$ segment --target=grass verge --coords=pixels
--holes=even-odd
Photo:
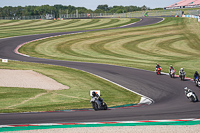
[[[199,53],[200,49],[199,45],[200,39],[200,25],[196,19],[188,18],[166,18],[163,22],[156,24],[140,27],[119,29],[111,30],[90,32],[73,35],[68,35],[59,37],[51,38],[33,42],[23,46],[20,50],[20,52],[35,57],[62,60],[89,62],[111,64],[142,69],[154,71],[156,63],[159,63],[163,69],[164,72],[168,72],[169,65],[173,65],[175,68],[178,75],[179,68],[184,68],[186,72],[186,76],[192,77],[195,71],[200,71],[199,64],[200,66],[199,58],[200,54]]]
[[[125,18],[123,19],[119,18],[116,18],[112,19],[79,19],[59,20],[0,20],[0,25],[1,29],[0,34],[0,38],[3,38],[15,36],[29,35],[36,34],[51,33],[60,32],[75,31],[86,30],[108,28],[121,26],[135,22],[139,21],[140,19]]]
[[[73,69],[59,66],[48,65],[44,64],[30,63],[15,61],[10,61],[7,63],[0,63],[0,69],[5,69],[28,70],[33,70],[40,73],[45,75],[61,83],[70,87],[70,89],[64,90],[52,90],[54,91],[40,89],[26,88],[2,87],[0,87],[0,113],[26,112],[45,111],[63,110],[68,109],[72,109],[91,108],[89,91],[92,90],[97,89],[101,91],[102,97],[109,106],[114,106],[118,105],[134,103],[138,103],[141,97],[128,91],[113,84],[88,73]]]

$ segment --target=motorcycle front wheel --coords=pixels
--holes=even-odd
[[[96,111],[98,110],[98,104],[94,102],[92,104],[93,109]]]
[[[197,95],[196,98],[196,102],[198,102],[199,101]]]
[[[196,86],[198,86],[198,81],[196,79],[195,82]]]

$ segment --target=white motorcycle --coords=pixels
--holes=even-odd
[[[183,80],[185,79],[185,72],[181,72],[179,75],[180,79]]]
[[[196,78],[195,77],[195,82],[196,86],[200,87],[200,77]]]
[[[191,91],[192,92],[187,93],[186,95],[188,99],[192,102],[198,102],[198,99],[195,93]]]
[[[100,110],[107,110],[107,106],[105,102],[103,102],[103,98],[100,99],[102,100],[97,99],[97,97],[92,97],[90,101],[92,104],[92,106],[95,111]]]
[[[175,74],[175,71],[172,69],[169,74],[171,78],[174,78]]]

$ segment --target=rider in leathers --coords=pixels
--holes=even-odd
[[[104,100],[94,91],[92,93],[92,98],[98,99],[97,100],[97,102],[100,108],[101,105],[101,102]]]
[[[188,93],[193,91],[186,87],[184,88],[186,97]]]
[[[180,75],[184,73],[185,73],[182,67],[179,71],[179,75]]]
[[[194,96],[195,94],[194,98],[194,102],[195,100],[197,103],[198,99],[196,95],[195,92],[194,92],[190,89],[186,87],[184,89],[185,91],[185,95],[188,97],[186,98],[190,98],[187,96],[188,93],[192,92],[193,94]]]
[[[169,75],[171,72],[171,70],[174,70],[175,73],[175,70],[172,65],[170,65],[169,70]]]
[[[157,62],[156,69],[161,67]]]
[[[195,71],[194,77],[194,81],[195,81],[196,77],[199,78],[199,75],[197,71]]]

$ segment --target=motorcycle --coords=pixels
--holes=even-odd
[[[175,70],[172,69],[169,74],[171,78],[174,78],[175,74]]]
[[[197,87],[198,86],[199,88],[200,84],[200,78],[199,77],[195,77],[195,80],[194,81]]]
[[[107,110],[107,104],[105,102],[104,103],[102,98],[97,99],[97,97],[92,97],[90,101],[92,104],[92,106],[95,111],[100,110]]]
[[[188,99],[192,102],[197,102],[198,100],[198,99],[195,93],[191,91],[192,92],[187,93],[186,95]]]
[[[160,68],[156,68],[156,71],[157,75],[161,75],[161,66]]]
[[[185,78],[185,72],[183,72],[179,74],[179,78],[182,80],[186,79]]]

